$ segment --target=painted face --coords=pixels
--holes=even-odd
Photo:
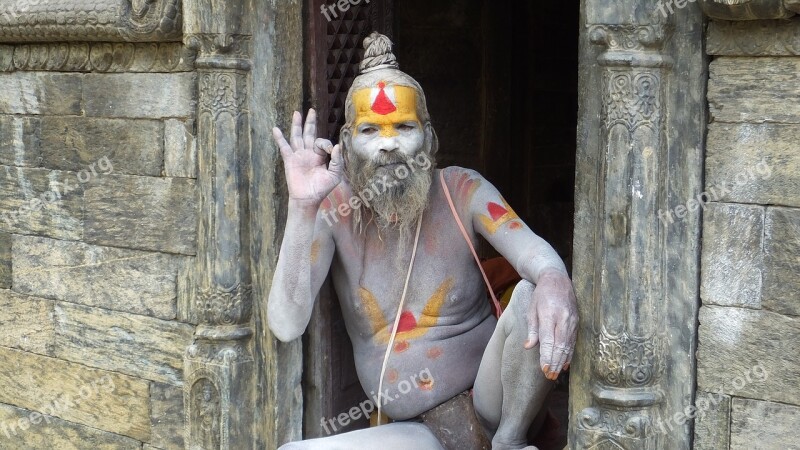
[[[391,157],[404,160],[415,155],[424,145],[425,133],[417,113],[417,94],[413,87],[390,85],[380,81],[375,87],[362,89],[354,93],[354,102],[356,113],[352,142],[353,149],[360,157],[371,160],[389,153],[400,153]]]

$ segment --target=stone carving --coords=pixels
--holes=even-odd
[[[659,117],[661,107],[657,89],[660,85],[659,75],[652,72],[631,73],[626,71],[608,71],[605,75],[607,90],[604,96],[605,116],[605,125],[609,129],[618,124],[624,125],[630,132],[634,132],[637,128],[643,125],[653,126]]]
[[[218,450],[253,448],[253,358],[248,349],[253,335],[250,325],[253,291],[250,281],[249,224],[248,206],[250,155],[248,96],[250,37],[242,26],[245,3],[238,0],[186,1],[184,43],[187,49],[197,53],[194,65],[198,72],[197,103],[198,182],[200,193],[200,218],[196,264],[192,277],[195,282],[190,314],[198,319],[199,325],[195,333],[196,341],[186,350],[184,371],[188,385],[200,385],[204,391],[197,393],[184,391],[184,398],[195,411],[187,416],[186,437],[191,449]],[[213,380],[214,389],[210,389],[208,380]]]
[[[602,45],[611,50],[632,50],[643,51],[649,49],[656,48],[663,42],[666,32],[666,28],[662,26],[652,25],[590,25],[588,36],[593,44]]]
[[[191,416],[187,424],[191,424],[192,429],[190,434],[191,439],[188,443],[189,450],[204,450],[221,448],[222,438],[220,431],[221,414],[221,404],[219,390],[212,381],[207,378],[200,378],[192,385],[190,402],[187,408]]]
[[[50,44],[27,44],[15,46],[0,46],[0,71],[48,71],[71,72],[105,72],[109,73],[130,72],[181,72],[193,70],[195,54],[180,43],[54,43]]]
[[[249,285],[238,284],[230,288],[217,288],[201,290],[196,293],[195,306],[200,315],[201,321],[205,323],[225,325],[241,323],[245,321],[249,318],[251,307],[251,301],[252,287]]]
[[[6,0],[0,4],[0,42],[100,41],[109,42],[122,42],[171,41],[180,39],[181,33],[181,7],[180,0]]]
[[[247,88],[245,82],[247,77],[234,73],[206,73],[201,76],[199,83],[200,97],[200,110],[210,112],[215,116],[220,113],[227,112],[234,116],[245,112],[243,108],[247,100]]]
[[[797,0],[699,0],[701,6],[706,15],[714,19],[733,20],[780,19],[790,18],[800,11],[800,2]]]
[[[650,385],[663,373],[665,354],[663,342],[658,336],[640,337],[632,336],[626,332],[616,335],[611,335],[604,327],[597,337],[597,352],[595,356],[595,371],[605,385],[617,387],[638,387]]]
[[[800,55],[800,18],[794,18],[790,20],[733,21],[710,21],[707,44],[707,53],[711,55],[752,56],[767,56]]]
[[[575,448],[621,449],[655,449],[657,437],[648,435],[652,416],[663,400],[659,384],[665,368],[666,348],[664,332],[658,325],[664,303],[660,289],[660,256],[663,250],[657,220],[653,213],[659,200],[656,182],[662,162],[663,134],[663,73],[673,62],[661,52],[669,30],[665,23],[645,25],[593,25],[587,30],[590,41],[604,48],[598,57],[599,68],[598,79],[602,84],[601,110],[603,126],[599,141],[603,163],[597,175],[601,190],[596,213],[598,222],[607,224],[600,229],[599,257],[602,263],[595,266],[594,281],[598,284],[593,302],[592,379],[592,403],[576,415]],[[648,263],[650,276],[640,278],[630,269]]]

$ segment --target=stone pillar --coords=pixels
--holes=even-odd
[[[190,315],[198,323],[194,343],[186,350],[184,400],[186,408],[186,442],[189,449],[220,450],[253,448],[253,408],[254,364],[251,339],[252,286],[250,265],[249,196],[250,150],[248,97],[250,37],[243,11],[244,2],[235,0],[187,0],[185,4],[184,43],[197,52],[196,66],[198,78],[197,132],[198,154],[198,182],[200,194],[200,218],[198,231],[197,262],[193,275],[194,281]]]
[[[580,104],[576,191],[575,265],[573,270],[581,318],[578,347],[571,384],[570,449],[689,449],[691,418],[672,422],[672,416],[692,405],[698,293],[698,269],[699,215],[671,222],[659,218],[698,195],[702,177],[702,141],[705,125],[705,67],[702,55],[702,17],[696,4],[686,3],[689,8],[662,15],[657,0],[585,0],[582,10]]]

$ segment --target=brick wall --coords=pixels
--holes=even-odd
[[[711,64],[708,96],[711,117],[706,148],[706,190],[713,201],[704,210],[698,362],[698,396],[696,404],[700,412],[695,431],[695,449],[799,449],[795,428],[800,420],[800,253],[800,47],[796,46],[800,35],[800,18],[786,21],[760,21],[752,23],[711,22],[708,33],[708,53],[715,56]]]
[[[182,363],[184,350],[191,342],[194,328],[186,318],[186,278],[196,250],[197,217],[196,154],[194,142],[195,80],[190,57],[180,44],[63,44],[51,45],[0,46],[0,449],[183,449]]]

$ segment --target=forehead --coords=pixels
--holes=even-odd
[[[358,123],[369,121],[381,122],[391,121],[395,122],[411,120],[419,121],[416,111],[417,94],[415,89],[407,86],[393,85],[380,81],[373,87],[364,88],[357,91],[353,94],[354,103]]]

